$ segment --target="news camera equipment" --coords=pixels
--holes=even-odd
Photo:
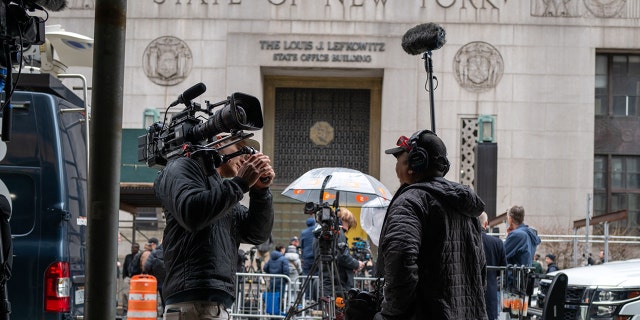
[[[370,246],[368,242],[359,237],[355,237],[353,242],[351,248],[350,248],[352,256],[359,261],[363,262],[366,266],[364,268],[357,272],[356,276],[363,277],[367,276],[367,272],[371,273],[374,266],[369,266],[368,262],[372,260],[371,255]]]
[[[314,231],[314,235],[318,240],[319,253],[315,258],[309,273],[306,277],[295,300],[287,312],[285,319],[288,320],[292,317],[320,305],[323,314],[322,319],[336,319],[336,306],[342,298],[336,297],[336,291],[335,280],[339,279],[338,270],[335,257],[338,251],[336,240],[340,233],[341,224],[338,216],[339,208],[339,192],[337,192],[333,206],[326,202],[322,202],[322,197],[326,186],[332,175],[328,175],[324,180],[320,191],[320,195],[318,203],[310,202],[305,203],[304,214],[313,215],[320,228]],[[300,309],[296,309],[300,304],[305,293],[310,292],[309,288],[313,276],[319,268],[318,277],[319,296],[317,302]],[[331,296],[327,297],[327,292],[325,292],[325,287],[331,290]],[[329,275],[328,279],[324,279],[324,271],[327,270]]]
[[[261,129],[263,125],[262,111],[258,99],[250,95],[238,92],[234,93],[226,99],[216,103],[205,102],[207,108],[202,108],[200,104],[190,101],[202,94],[206,89],[203,83],[198,83],[185,91],[167,109],[181,103],[186,106],[184,110],[174,115],[169,124],[165,126],[166,120],[157,122],[149,127],[146,134],[138,137],[138,162],[145,162],[149,167],[160,168],[164,167],[169,160],[182,156],[204,158],[211,161],[214,167],[218,167],[229,159],[242,154],[251,154],[257,152],[248,146],[231,155],[220,155],[219,151],[242,140],[252,137],[253,133],[246,133],[242,130],[252,131]],[[216,135],[223,132],[231,134],[219,140],[213,139]],[[214,113],[213,109],[222,105],[224,106]],[[206,120],[201,117],[203,113],[209,116]]]
[[[354,257],[360,261],[361,261],[365,262],[370,260],[371,258],[370,246],[369,246],[368,242],[359,237],[355,237],[354,240],[355,240],[352,244],[351,250],[353,253]]]
[[[406,53],[413,55],[422,54],[425,61],[425,68],[428,75],[428,91],[430,95],[431,130],[436,133],[434,103],[434,79],[437,83],[437,78],[433,74],[432,51],[441,48],[446,42],[445,38],[446,34],[445,30],[439,25],[432,23],[424,23],[416,26],[408,30],[403,36],[401,44]]]
[[[2,130],[1,135],[2,141],[10,141],[11,137],[11,122],[12,114],[11,97],[14,92],[12,71],[15,59],[18,65],[18,70],[21,70],[22,60],[22,53],[32,45],[40,45],[45,43],[45,21],[42,17],[30,15],[26,12],[33,12],[37,10],[41,10],[48,15],[47,11],[43,7],[53,11],[57,11],[63,9],[66,5],[66,1],[60,0],[24,1],[0,0],[0,49],[0,76],[2,83],[0,86],[0,93],[4,92],[3,102],[0,107],[0,111],[2,111]],[[15,78],[19,79],[20,73]]]

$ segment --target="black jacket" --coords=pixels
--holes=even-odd
[[[484,203],[469,187],[440,178],[436,178],[430,181],[401,186],[390,203],[381,232],[378,262],[378,272],[385,280],[381,315],[387,319],[487,319],[484,292],[486,284],[486,263],[481,241],[481,227],[477,217],[484,211]]]
[[[250,191],[245,181],[238,177],[224,181],[217,173],[207,177],[202,169],[196,161],[185,157],[181,157],[169,162],[156,179],[154,189],[165,210],[166,224],[163,238],[164,256],[166,275],[163,292],[167,304],[189,301],[218,301],[230,307],[234,300],[236,261],[240,242],[257,245],[266,241],[271,234],[274,218],[271,193],[268,188],[258,190],[253,188]],[[249,190],[250,201],[248,209],[238,203]]]
[[[483,229],[482,236],[483,247],[485,254],[487,266],[491,266],[495,267],[506,266],[506,257],[503,242],[498,237],[490,236]],[[490,320],[498,319],[498,304],[497,293],[498,291],[497,278],[500,272],[496,270],[487,270],[487,286],[485,294],[485,298],[487,307],[487,315]]]

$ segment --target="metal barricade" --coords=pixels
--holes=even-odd
[[[319,290],[318,277],[299,276],[293,284],[288,276],[260,273],[236,273],[236,287],[235,294],[236,300],[231,309],[230,315],[232,319],[284,319],[291,311],[290,319],[322,319],[322,304],[318,303]],[[372,291],[377,278],[369,277],[355,277],[354,282],[356,288]],[[282,283],[274,287],[269,286],[272,281]],[[329,303],[335,303],[335,297],[330,297]],[[299,296],[300,298],[296,305]]]
[[[487,270],[499,271],[498,290],[498,301],[499,319],[528,319],[532,316],[529,312],[530,301],[534,295],[533,290],[535,286],[535,281],[537,277],[534,272],[535,268],[531,267],[510,265],[506,266],[487,266]]]
[[[291,280],[288,276],[283,275],[259,273],[236,273],[236,287],[235,294],[236,300],[231,309],[230,315],[232,319],[283,319],[289,307],[295,287],[292,287]]]

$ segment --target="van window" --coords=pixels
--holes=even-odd
[[[4,173],[0,174],[0,178],[11,192],[11,197],[10,201],[12,205],[12,213],[10,222],[11,232],[13,236],[21,235],[25,235],[31,232],[34,226],[35,220],[35,205],[36,197],[32,196],[36,194],[35,189],[35,184],[33,180],[30,176],[23,174]]]
[[[36,113],[32,110],[31,103],[23,101],[16,101],[16,103],[12,103],[13,107],[11,134],[11,140],[6,142],[7,148],[7,153],[4,159],[1,159],[3,164],[9,165],[26,166],[40,167],[40,155],[38,135],[39,131],[39,125],[36,117]]]

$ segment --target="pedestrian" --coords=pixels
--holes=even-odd
[[[507,232],[508,234],[504,243],[507,260],[508,264],[520,266],[524,265],[530,267],[532,264],[532,260],[536,251],[537,247],[541,242],[535,230],[524,223],[525,211],[523,207],[518,205],[514,205],[507,211],[507,221],[508,225]]]
[[[289,245],[294,245],[292,246],[296,247],[296,251],[298,249],[300,245],[299,238],[297,236],[293,236],[290,238],[290,242]]]
[[[163,290],[165,301],[164,319],[229,319],[227,309],[234,303],[237,253],[241,242],[256,245],[267,241],[273,228],[274,214],[270,186],[275,176],[269,157],[259,152],[250,155],[236,153],[248,142],[227,141],[232,145],[219,150],[220,154],[238,154],[216,167],[215,157],[206,151],[193,153],[171,159],[155,180],[154,189],[165,210],[166,224],[163,239],[164,258],[166,274]],[[248,208],[239,203],[248,191],[250,200]]]
[[[547,265],[547,269],[546,273],[554,272],[555,271],[559,270],[556,263],[556,257],[555,255],[550,253],[545,256],[545,261]]]
[[[592,253],[589,252],[587,256],[586,257],[586,265],[589,266],[596,264],[595,260],[593,258]],[[583,253],[583,258],[585,258],[585,256]]]
[[[497,237],[491,236],[486,233],[489,225],[487,214],[484,212],[478,217],[482,227],[482,240],[487,266],[498,267],[502,267],[506,266],[506,257],[503,242]],[[497,279],[500,274],[499,270],[491,270],[487,269],[487,282],[485,294],[485,300],[487,307],[487,315],[489,320],[494,320],[498,319],[499,311],[498,311],[501,307],[498,301],[498,290]]]
[[[286,247],[285,257],[289,263],[289,277],[291,282],[292,294],[293,297],[296,297],[299,291],[300,285],[298,281],[299,276],[302,275],[302,266],[300,257],[298,252],[298,248],[294,245],[290,245]]]
[[[144,245],[144,249],[141,255],[140,260],[140,267],[143,273],[145,273],[144,271],[144,267],[148,258],[152,252],[156,249],[159,244],[159,240],[154,237],[148,238],[148,242]]]
[[[602,264],[606,262],[604,250],[601,250],[599,254],[599,264]]]
[[[541,274],[545,273],[543,271],[542,264],[539,262],[540,256],[538,253],[535,253],[533,258],[532,261],[532,266],[534,269],[534,273],[537,274]]]
[[[125,282],[128,282],[127,278],[131,278],[133,276],[129,271],[129,267],[134,257],[139,251],[140,247],[139,243],[133,243],[131,246],[130,253],[126,255],[123,264],[122,269],[123,277],[125,280]]]
[[[376,276],[385,278],[381,312],[377,312],[374,319],[478,319],[487,319],[484,293],[486,280],[486,259],[482,247],[481,226],[477,217],[483,212],[485,204],[469,187],[443,178],[450,168],[445,143],[431,130],[423,130],[415,133],[409,138],[402,136],[397,140],[397,147],[386,150],[386,154],[393,154],[397,161],[395,169],[401,185],[389,204],[381,232],[379,245]]]
[[[310,271],[315,259],[313,247],[314,239],[315,238],[313,232],[316,228],[316,221],[314,217],[310,217],[306,219],[306,227],[301,233],[300,240],[300,244],[302,255],[302,260],[303,274],[308,275]]]
[[[275,249],[271,252],[269,260],[264,266],[263,269],[264,272],[273,275],[284,275],[289,276],[289,264],[288,259],[284,256],[285,252],[285,247],[282,245],[276,245]],[[274,292],[280,293],[280,297],[282,297],[282,293],[287,282],[284,282],[282,277],[270,277],[270,285],[268,290],[273,293]]]

